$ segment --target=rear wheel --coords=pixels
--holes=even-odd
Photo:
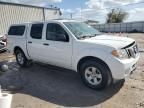
[[[17,49],[15,53],[16,57],[16,60],[18,64],[22,67],[26,67],[28,63],[28,61],[23,52],[24,51],[18,50]]]
[[[109,68],[102,62],[94,60],[88,60],[90,61],[85,61],[85,62],[81,64],[80,69],[80,74],[83,81],[85,85],[93,89],[99,90],[103,89],[108,85],[111,83],[112,79]]]

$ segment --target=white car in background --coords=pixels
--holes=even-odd
[[[7,39],[6,35],[1,35],[0,33],[0,51],[2,51],[6,50],[7,40]]]

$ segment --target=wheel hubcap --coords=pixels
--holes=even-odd
[[[17,54],[17,59],[20,64],[23,64],[24,63],[24,59],[22,54],[20,53]]]
[[[100,70],[95,67],[88,67],[87,69],[86,67],[85,73],[85,77],[88,82],[93,85],[97,85],[101,83],[102,79],[102,76]]]

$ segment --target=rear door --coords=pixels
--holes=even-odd
[[[31,59],[38,61],[42,61],[41,57],[43,52],[42,53],[43,42],[42,38],[44,25],[43,23],[34,23],[36,24],[31,24],[29,30],[29,32],[27,38],[27,45],[28,53]]]

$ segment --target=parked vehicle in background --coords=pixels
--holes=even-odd
[[[0,51],[2,51],[6,50],[7,40],[7,39],[6,35],[0,35]]]
[[[140,55],[138,49],[137,43],[132,39],[124,37],[119,37],[104,35],[99,32],[95,29],[88,25],[84,23],[71,20],[51,20],[53,21],[37,22],[18,24],[14,24],[10,26],[8,33],[8,40],[9,44],[8,47],[11,52],[16,55],[16,59],[18,64],[23,67],[27,66],[31,61],[36,61],[53,65],[73,70],[79,72],[84,83],[86,85],[91,88],[98,90],[99,89],[103,89],[109,85],[114,81],[112,80],[118,80],[123,79],[131,74],[136,69],[136,65]]]

